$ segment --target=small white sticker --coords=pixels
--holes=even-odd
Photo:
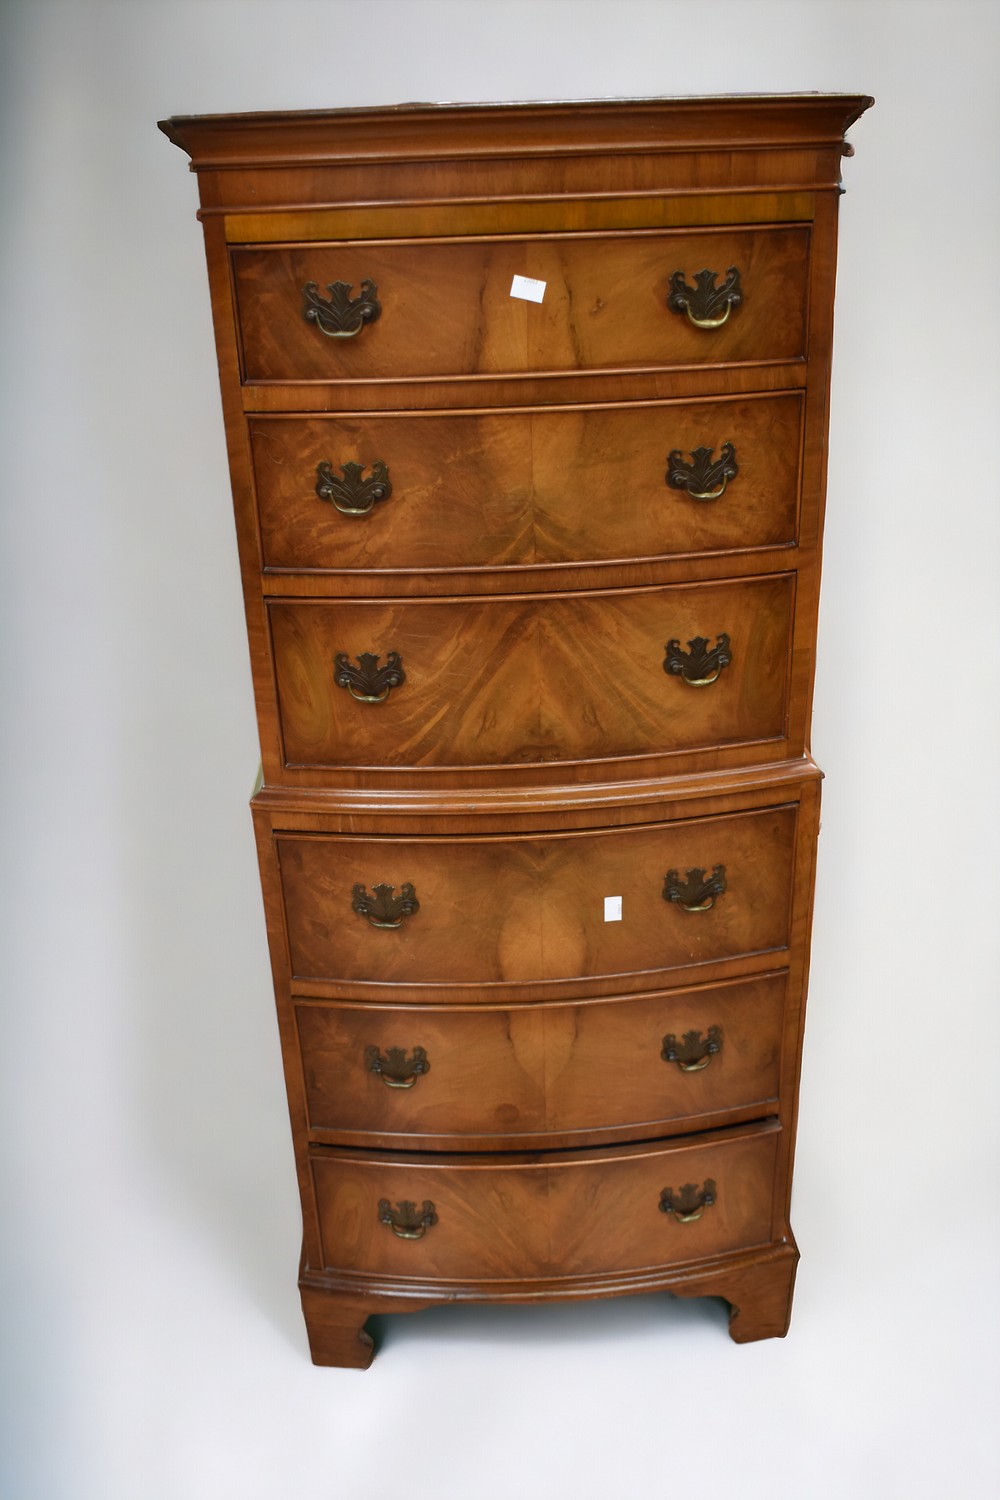
[[[514,275],[509,296],[538,303],[543,301],[547,283],[541,280]]]
[[[622,896],[608,896],[604,898],[604,922],[618,921],[622,920]]]

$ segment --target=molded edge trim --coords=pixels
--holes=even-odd
[[[723,148],[751,150],[766,146],[828,145],[841,141],[849,126],[875,101],[865,94],[758,95],[675,99],[570,101],[498,104],[407,104],[381,108],[170,117],[158,125],[172,142],[190,155],[195,172],[250,165],[284,166],[346,162],[601,154],[607,151],[700,151]]]

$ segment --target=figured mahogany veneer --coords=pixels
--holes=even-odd
[[[802,358],[805,352],[808,228],[785,227],[744,232],[632,232],[616,236],[553,236],[456,243],[445,242],[317,244],[231,251],[241,335],[245,381],[398,379],[618,367],[686,365],[721,359],[735,362]],[[668,308],[672,274],[715,269],[720,284],[735,265],[746,295],[711,345],[690,320]],[[354,338],[328,338],[303,316],[303,287],[315,283],[321,295],[337,280],[351,286],[356,297],[366,280],[375,284],[382,314]],[[510,295],[514,276],[546,282],[543,317],[535,316],[536,304]]]
[[[164,121],[199,175],[262,756],[253,808],[303,1217],[300,1293],[314,1361],[363,1368],[374,1354],[367,1317],[458,1301],[528,1302],[660,1291],[727,1298],[737,1342],[786,1332],[797,1257],[789,1213],[818,816],[818,771],[807,754],[823,516],[839,170],[845,130],[872,101],[860,95],[434,108],[430,106]],[[511,294],[515,277],[544,284],[533,300]]]
[[[368,1211],[373,1196],[390,1204],[432,1202],[437,1221],[420,1237],[420,1281],[508,1281],[555,1276],[571,1278],[674,1265],[769,1243],[771,1235],[771,1193],[779,1136],[777,1122],[770,1121],[677,1143],[619,1147],[612,1152],[549,1153],[540,1157],[506,1154],[419,1157],[313,1148],[310,1161],[319,1212],[323,1265],[333,1270],[414,1279],[413,1241],[402,1238]],[[693,1183],[715,1183],[714,1202],[693,1222],[681,1223],[660,1208],[661,1193]]]
[[[355,1004],[298,999],[295,1014],[312,1140],[349,1140],[375,1147],[460,1149],[475,1140],[478,1149],[539,1148],[591,1139],[639,1139],[757,1117],[777,1105],[788,976],[782,971],[712,985],[607,999],[525,1004],[513,1009],[493,1006]],[[402,1072],[413,1069],[416,1047],[424,1054],[406,1082],[388,1082],[370,1066],[371,1048],[383,1062],[394,1047],[403,1053]],[[666,1037],[673,1037],[679,1061],[664,1058]],[[686,1062],[684,1037],[693,1037]]]
[[[268,601],[284,754],[288,766],[379,766],[426,767],[619,759],[784,738],[788,711],[788,676],[795,574],[652,590],[505,599],[411,601]],[[377,705],[363,703],[335,685],[335,662],[340,653],[354,663],[366,652],[387,660],[390,651],[400,657],[406,680]],[[670,639],[686,650],[692,637],[714,644],[721,633],[729,638],[731,661],[715,682],[698,689],[663,669]]]
[[[786,948],[788,944],[798,810],[794,804],[728,816],[677,821],[668,825],[512,838],[388,838],[280,834],[276,840],[291,972],[298,979],[394,988],[406,985],[515,987],[571,983],[581,978],[635,982],[637,976]],[[396,930],[377,930],[351,909],[352,889],[357,882],[413,885],[421,907]],[[663,897],[666,872],[725,866],[727,889],[709,910],[690,912]],[[604,921],[604,895],[622,899],[622,921]]]
[[[249,423],[263,566],[272,571],[372,572],[539,566],[745,551],[793,545],[797,536],[803,397],[798,391],[763,397],[682,403],[659,402],[579,409],[297,418],[256,418]],[[345,464],[358,463],[369,479],[377,462],[387,467],[392,495],[361,518],[345,515],[317,496],[317,468],[327,462],[338,479]],[[717,456],[728,443],[735,451],[738,474],[716,501],[699,501],[666,481],[670,453],[709,447]]]

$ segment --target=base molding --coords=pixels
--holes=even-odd
[[[365,1369],[371,1364],[377,1349],[365,1325],[371,1316],[418,1312],[433,1306],[458,1303],[498,1305],[583,1300],[663,1291],[679,1298],[720,1297],[730,1304],[729,1335],[737,1344],[785,1336],[789,1326],[798,1252],[791,1237],[784,1241],[699,1264],[667,1268],[619,1278],[557,1280],[455,1285],[403,1284],[303,1269],[298,1286],[314,1365]]]
[[[668,1287],[674,1296],[686,1298],[720,1296],[730,1304],[729,1334],[736,1343],[743,1343],[785,1336],[790,1324],[792,1300],[799,1253],[792,1241],[773,1247],[757,1258],[745,1257],[741,1265],[695,1271],[689,1277]]]

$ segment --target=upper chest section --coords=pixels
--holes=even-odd
[[[811,287],[825,264],[832,275],[832,230],[844,129],[867,102],[856,97],[806,97],[396,109],[174,120],[163,128],[193,155],[211,256],[225,266],[234,319],[233,360],[248,410],[380,410],[560,403],[606,397],[613,381],[616,399],[800,386],[810,347]]]

